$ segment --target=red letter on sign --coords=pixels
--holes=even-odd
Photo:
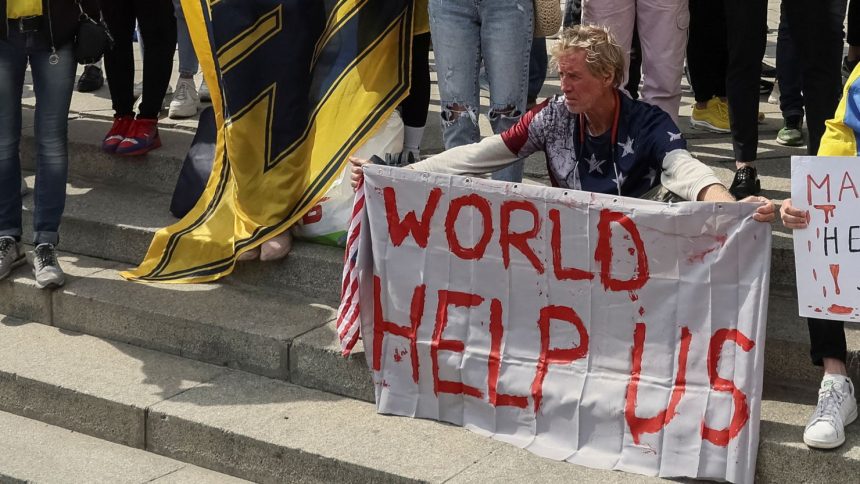
[[[538,323],[541,337],[541,349],[536,372],[531,391],[534,401],[535,414],[539,411],[542,397],[542,386],[550,364],[562,365],[571,363],[578,359],[583,358],[588,352],[589,337],[580,318],[572,308],[561,306],[548,306],[541,309]],[[549,348],[550,342],[550,324],[553,319],[569,322],[577,328],[580,340],[579,345],[573,348]]]
[[[648,263],[643,243],[635,223],[624,214],[605,209],[601,211],[598,227],[598,242],[595,254],[595,260],[601,265],[601,280],[605,289],[615,291],[631,291],[643,287],[649,278]],[[627,230],[636,248],[637,258],[637,267],[634,277],[629,280],[620,280],[612,278],[611,271],[613,253],[611,240],[612,236],[611,223],[618,223]]]
[[[419,364],[416,337],[423,313],[426,287],[422,285],[416,286],[413,295],[410,313],[411,327],[400,326],[384,320],[382,313],[381,296],[381,284],[379,276],[374,276],[374,321],[373,330],[374,334],[373,349],[373,369],[378,372],[381,368],[382,347],[384,332],[410,339],[410,348],[413,378],[414,382],[418,383],[418,372]]]
[[[490,240],[493,232],[490,203],[486,199],[475,194],[469,195],[457,198],[451,201],[445,223],[446,236],[452,253],[463,260],[481,259]],[[475,207],[480,213],[482,217],[482,235],[479,241],[471,248],[464,248],[459,242],[455,229],[455,223],[462,208],[467,205]]]
[[[431,346],[431,355],[434,384],[434,392],[437,396],[440,392],[458,394],[463,393],[478,398],[482,398],[482,393],[476,388],[464,384],[460,382],[440,380],[439,376],[438,353],[441,350],[455,352],[463,352],[465,348],[463,341],[457,340],[441,339],[448,321],[448,306],[469,307],[478,306],[483,302],[483,298],[477,295],[440,289],[438,299],[437,316]]]
[[[528,244],[528,240],[536,237],[540,230],[540,216],[534,204],[526,200],[504,201],[501,206],[501,223],[500,244],[502,252],[504,265],[506,269],[510,267],[510,245],[518,248],[523,255],[530,261],[535,268],[539,275],[544,273],[544,267],[536,255],[532,250]],[[528,212],[533,216],[533,226],[531,230],[523,233],[510,233],[510,223],[511,213],[516,210],[520,210]]]
[[[501,345],[503,337],[502,312],[501,302],[497,299],[491,299],[490,320],[491,349],[488,361],[488,395],[490,403],[495,406],[513,406],[521,408],[526,408],[527,404],[527,397],[504,394],[497,394],[497,388],[501,364]]]
[[[390,237],[395,247],[399,247],[410,232],[420,248],[426,248],[429,236],[430,222],[435,211],[442,194],[441,188],[432,188],[419,224],[415,212],[408,212],[401,222],[399,215],[396,200],[396,193],[393,187],[384,187],[383,194]]]
[[[717,391],[731,392],[734,405],[734,412],[728,428],[718,430],[710,428],[702,421],[702,437],[716,445],[726,447],[731,440],[736,437],[749,419],[749,411],[746,395],[737,388],[733,382],[719,377],[717,373],[720,354],[726,341],[733,341],[742,349],[748,353],[756,344],[737,329],[720,329],[714,333],[709,344],[708,361],[708,371],[712,388]]]
[[[628,384],[625,411],[625,417],[631,432],[635,444],[639,444],[641,433],[656,433],[668,424],[676,414],[676,408],[685,392],[687,359],[691,340],[691,333],[687,327],[681,327],[681,338],[675,383],[667,408],[658,412],[654,417],[644,418],[636,417],[636,411],[638,391],[638,385],[640,377],[646,332],[646,327],[644,323],[637,323],[634,332],[634,344],[632,350],[632,364],[631,377]]]
[[[551,245],[553,261],[553,270],[557,279],[562,280],[592,280],[594,275],[590,272],[575,268],[568,268],[562,267],[561,242],[560,212],[556,209],[551,209],[548,214],[552,224]]]

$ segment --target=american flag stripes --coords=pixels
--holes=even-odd
[[[364,184],[362,178],[356,191],[353,206],[353,211],[351,215],[345,251],[344,266],[342,281],[341,301],[338,311],[336,328],[344,357],[349,356],[360,335],[360,324],[359,269],[357,263],[360,243],[361,223],[365,215],[365,203]]]

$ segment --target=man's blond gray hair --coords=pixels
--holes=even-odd
[[[609,74],[614,74],[613,85],[618,88],[624,76],[624,58],[622,49],[606,27],[591,25],[577,25],[563,30],[559,36],[557,43],[553,45],[550,51],[552,68],[558,69],[558,63],[560,58],[572,52],[582,51],[586,53],[585,59],[590,72],[597,77],[602,77]]]

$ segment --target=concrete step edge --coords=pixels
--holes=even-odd
[[[0,442],[0,481],[7,483],[51,482],[128,483],[150,483],[161,484],[187,482],[206,484],[227,484],[249,482],[240,479],[141,450],[117,444],[41,422],[5,412],[0,412],[0,434],[5,436]]]
[[[17,414],[26,407],[29,417],[76,416],[75,422],[54,422],[67,428],[91,435],[93,428],[102,428],[100,437],[121,436],[128,431],[117,414],[142,415],[146,429],[133,432],[143,435],[145,449],[175,459],[260,482],[275,482],[293,479],[348,480],[415,480],[439,482],[460,476],[472,466],[503,465],[507,445],[471,433],[463,429],[424,420],[379,416],[372,405],[233,370],[228,370],[39,325],[5,320],[0,327],[7,349],[0,358],[0,384],[5,386],[0,410]],[[766,398],[763,404],[762,450],[797,449],[804,421],[813,407],[809,402],[783,402]],[[790,471],[800,478],[817,475],[815,469],[823,460],[853,470],[860,464],[860,457],[850,450],[860,445],[860,434],[851,431],[844,453],[793,453],[793,463],[777,462],[771,458],[762,459],[758,474],[770,482]],[[533,467],[553,464],[565,467],[573,477],[580,471],[592,478],[621,477],[635,483],[641,477],[579,468],[523,453],[519,456]],[[28,352],[39,347],[54,351],[52,359],[26,357]],[[166,384],[178,374],[191,379],[180,388]],[[112,402],[118,409],[115,414],[104,414],[104,402]],[[123,430],[109,431],[114,424]],[[31,384],[38,383],[39,393]]]

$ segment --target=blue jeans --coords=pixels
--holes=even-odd
[[[478,118],[480,105],[479,90],[479,73],[482,61],[489,81],[490,105],[488,116],[493,132],[499,135],[519,121],[525,109],[533,26],[533,5],[531,0],[429,0],[429,11],[442,113],[443,140],[446,149],[480,141]],[[493,174],[495,180],[519,182],[522,178],[523,161],[521,160]]]
[[[56,51],[60,61],[52,66],[49,61],[51,52],[48,42],[41,33],[21,33],[11,27],[8,39],[0,42],[0,236],[12,236],[19,240],[22,234],[21,169],[19,150],[22,125],[22,96],[26,67],[30,64],[36,101],[35,114],[35,133],[37,160],[36,183],[34,193],[34,242],[57,244],[60,221],[64,209],[69,158],[67,138],[68,116],[75,79],[76,67],[71,42]]]
[[[179,73],[186,77],[195,75],[199,67],[198,61],[193,46],[189,30],[181,7],[180,0],[173,0],[177,22],[177,34],[179,57]]]
[[[527,97],[529,101],[536,101],[545,81],[548,67],[548,60],[546,38],[541,37],[533,39],[530,55],[529,74]]]

